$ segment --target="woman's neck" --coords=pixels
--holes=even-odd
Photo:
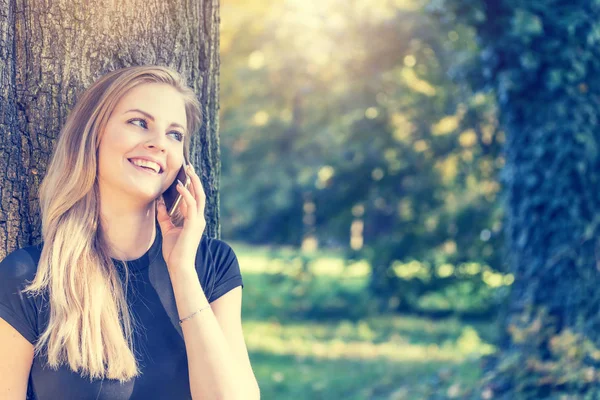
[[[112,258],[124,260],[133,260],[139,258],[148,251],[155,239],[157,233],[156,226],[155,206],[153,202],[148,208],[136,213],[113,210],[102,208],[102,222],[101,226],[104,238],[112,249],[111,254]]]

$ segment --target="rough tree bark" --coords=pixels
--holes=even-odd
[[[101,75],[113,69],[132,65],[155,64],[170,66],[180,72],[196,92],[201,102],[204,116],[200,132],[192,139],[191,160],[202,177],[207,198],[206,209],[207,235],[219,238],[219,184],[220,162],[218,127],[219,57],[219,0],[100,0],[95,2],[78,0],[0,0],[0,260],[16,248],[41,241],[41,226],[37,190],[47,168],[57,136],[79,93]]]

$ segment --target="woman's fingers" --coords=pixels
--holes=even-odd
[[[201,181],[199,177],[196,173],[192,165],[188,164],[186,173],[187,172],[190,177],[192,182],[192,186],[195,196],[194,196],[197,201],[197,210],[199,214],[203,214],[205,205],[205,195]]]
[[[182,214],[185,219],[194,219],[198,216],[204,218],[204,211],[206,198],[200,178],[196,173],[190,163],[185,170],[190,180],[190,184],[187,189],[182,185],[177,185],[177,190],[182,196],[184,200],[180,206],[182,209]]]
[[[188,207],[187,203],[183,198],[182,200],[184,201],[180,201],[180,203],[179,207],[181,207],[181,211],[184,218],[187,218],[188,213],[187,211]]]
[[[189,190],[184,187],[183,184],[178,184],[177,187],[178,192],[181,193],[186,206],[186,214],[183,214],[185,218],[195,218],[196,214],[195,210],[197,209],[197,205],[196,201]]]
[[[168,214],[164,201],[162,194],[156,202],[157,214],[157,219],[161,227],[165,231],[171,230],[174,226],[171,219]]]

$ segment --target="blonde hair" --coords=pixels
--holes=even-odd
[[[23,291],[37,295],[48,295],[50,311],[49,323],[34,347],[36,356],[46,347],[49,366],[56,369],[62,364],[68,364],[71,370],[93,379],[106,378],[126,381],[140,374],[133,350],[132,336],[134,321],[130,315],[122,281],[111,259],[108,245],[102,236],[97,171],[98,150],[102,132],[118,101],[132,88],[144,83],[163,83],[173,86],[184,98],[187,120],[187,133],[184,140],[184,158],[189,161],[190,138],[200,127],[202,115],[199,100],[180,75],[171,69],[160,66],[136,66],[116,70],[103,76],[82,93],[60,133],[52,159],[39,189],[40,209],[42,221],[43,248],[35,277]],[[174,223],[181,226],[182,216],[179,212],[174,218]],[[125,267],[125,288],[127,284],[128,271]]]

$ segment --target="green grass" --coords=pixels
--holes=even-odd
[[[368,298],[364,289],[369,269],[364,261],[349,264],[332,252],[307,256],[290,249],[255,247],[229,242],[238,256],[245,284],[243,314],[244,332],[252,363],[264,399],[392,399],[459,398],[479,377],[479,358],[495,349],[487,342],[494,338],[495,328],[491,323],[467,324],[455,318],[437,320],[397,315],[377,315],[369,311]]]

